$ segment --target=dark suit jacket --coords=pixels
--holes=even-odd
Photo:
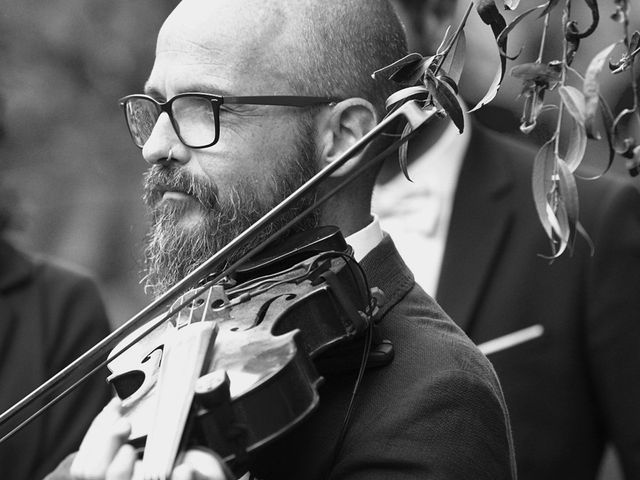
[[[257,476],[266,479],[397,480],[401,479],[496,480],[512,478],[512,454],[510,428],[502,393],[491,366],[464,334],[414,281],[413,276],[402,261],[391,240],[387,238],[360,262],[366,272],[369,284],[381,288],[386,296],[380,328],[381,337],[392,340],[396,356],[390,365],[367,371],[357,396],[353,417],[342,447],[334,461],[334,450],[354,383],[356,373],[328,376],[320,389],[320,407],[307,422],[264,454],[265,461],[271,461],[270,469]]]
[[[357,369],[341,374],[325,375],[325,382],[320,389],[320,407],[305,422],[264,449],[255,460],[253,473],[264,480],[417,480],[504,480],[514,478],[513,450],[508,417],[501,390],[492,367],[466,336],[416,284],[388,237],[361,262],[370,284],[383,289],[386,296],[380,328],[381,336],[392,341],[396,356],[390,365],[367,370],[356,398],[352,419],[341,448],[336,453],[336,446],[353,388]],[[68,480],[69,458],[47,480]]]
[[[47,262],[28,257],[0,240],[0,411],[4,411],[73,360],[108,333],[109,327],[104,307],[93,282],[83,275]],[[95,376],[32,423],[0,445],[0,478],[10,480],[39,480],[70,452],[77,448],[90,422],[107,400],[108,388],[103,376]]]
[[[578,237],[574,256],[566,254],[551,264],[537,254],[550,254],[549,244],[537,219],[531,189],[531,171],[535,150],[478,127],[473,130],[471,142],[460,174],[436,299],[445,310],[477,344],[535,324],[544,325],[544,335],[538,339],[492,355],[491,360],[499,376],[511,415],[520,480],[586,480],[595,478],[606,440],[611,439],[618,449],[627,478],[640,479],[640,194],[629,185],[609,178],[579,182],[581,221],[595,243],[595,255],[591,257],[586,242]]]

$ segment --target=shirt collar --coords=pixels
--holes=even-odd
[[[359,262],[383,240],[383,234],[377,214],[372,214],[372,221],[362,229],[350,235],[344,240],[353,248],[355,260]]]

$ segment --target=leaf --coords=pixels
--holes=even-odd
[[[633,119],[633,114],[637,111],[634,107],[633,109],[623,109],[617,116],[613,122],[612,128],[613,134],[613,143],[615,152],[627,158],[631,158],[633,154],[632,151],[635,147],[637,143],[633,137],[623,137],[624,133],[620,130],[623,128],[628,127],[629,122]]]
[[[499,35],[506,27],[506,22],[496,7],[494,0],[479,0],[476,9],[483,22],[491,27],[493,34],[496,39]],[[500,54],[500,66],[494,77],[488,90],[483,97],[470,111],[470,113],[480,108],[488,103],[495,98],[500,87],[506,71],[506,58]],[[506,50],[506,39],[502,49]]]
[[[490,26],[496,35],[505,28],[506,22],[499,12],[494,0],[478,0],[476,9],[480,17],[484,23]]]
[[[585,73],[583,85],[583,91],[585,98],[585,125],[588,137],[598,139],[600,138],[593,125],[598,106],[600,102],[599,85],[597,78],[604,67],[606,61],[617,44],[617,42],[606,47],[596,54],[589,64]]]
[[[403,67],[389,78],[396,82],[411,86],[416,85],[421,82],[424,75],[434,63],[437,57],[435,56],[428,57],[424,57],[419,61],[414,64],[410,64]]]
[[[442,63],[441,68],[456,84],[460,81],[461,74],[463,69],[466,50],[466,37],[463,29],[455,42],[449,54],[445,58]]]
[[[387,66],[375,71],[372,75],[373,79],[382,78],[386,78],[400,84],[412,86],[417,84],[421,81],[424,74],[431,66],[437,58],[436,56],[424,57],[418,53],[412,53]]]
[[[509,56],[506,52],[506,43],[508,34],[525,18],[532,13],[546,6],[545,4],[533,7],[519,15],[501,31],[496,39],[496,43],[497,43],[500,49],[500,54],[505,57],[511,60],[515,60],[519,56],[523,49],[522,46],[518,53],[514,56]],[[501,46],[504,45],[504,48]]]
[[[494,77],[491,84],[488,89],[483,98],[479,100],[475,106],[469,110],[469,113],[472,113],[493,100],[497,94],[501,85],[504,75],[504,71],[498,68],[495,73]]]
[[[559,93],[563,104],[573,120],[569,136],[569,141],[565,157],[565,161],[570,171],[573,172],[578,168],[585,154],[587,141],[587,135],[585,127],[585,101],[583,93],[575,87],[564,85],[559,88]]]
[[[582,92],[573,86],[568,85],[564,85],[559,88],[559,92],[561,99],[567,110],[578,123],[584,125],[585,119],[585,98]]]
[[[558,160],[559,172],[559,178],[560,200],[566,214],[568,223],[568,231],[564,231],[559,234],[562,238],[566,238],[568,243],[564,246],[572,250],[574,245],[576,234],[576,229],[579,213],[579,204],[577,186],[573,175],[565,161],[561,159]],[[565,250],[559,248],[558,256]]]
[[[612,164],[615,157],[614,140],[613,131],[614,133],[613,124],[614,120],[612,111],[604,98],[599,94],[599,102],[601,115],[605,130],[605,134],[607,138],[609,153],[608,163],[602,175],[608,171]]]
[[[389,65],[375,71],[371,76],[371,77],[375,79],[380,78],[391,79],[392,76],[399,71],[404,67],[416,64],[423,59],[423,55],[413,52],[415,53],[411,53]]]
[[[637,50],[640,46],[640,32],[636,31],[632,34],[631,39],[629,45],[629,51],[633,52]]]
[[[575,180],[566,163],[556,155],[554,150],[555,138],[552,138],[541,147],[534,160],[532,180],[532,186],[535,204],[539,219],[547,236],[551,240],[552,255],[546,258],[553,259],[559,257],[568,247],[572,248],[575,237],[578,214],[578,198]]]
[[[570,29],[566,29],[571,32],[567,35],[567,40],[580,39],[585,38],[592,34],[596,29],[599,23],[599,14],[598,5],[596,0],[585,0],[585,2],[591,11],[592,17],[592,23],[584,32],[580,33],[577,28],[577,22],[573,21],[568,23],[573,27]]]
[[[590,180],[594,180],[604,175],[610,168],[613,163],[615,156],[615,151],[613,141],[613,125],[614,119],[610,108],[605,99],[600,95],[598,96],[601,116],[604,125],[605,133],[607,140],[608,152],[609,152],[607,164],[602,172],[596,175],[587,177],[579,176],[579,178]]]
[[[574,116],[569,134],[569,139],[567,149],[565,156],[565,161],[569,169],[572,173],[576,171],[583,159],[586,151],[587,141],[587,135],[584,126],[585,125],[576,120]]]
[[[539,219],[548,238],[552,239],[553,233],[553,229],[550,218],[547,212],[547,194],[553,188],[552,175],[554,174],[556,159],[556,155],[554,150],[555,138],[552,138],[543,145],[539,150],[534,160],[532,176],[532,187],[534,200]]]
[[[464,119],[463,112],[456,94],[449,84],[431,75],[426,75],[427,87],[437,102],[451,119],[458,129],[461,134],[464,129]]]
[[[437,75],[437,78],[442,81],[448,84],[457,96],[459,94],[459,90],[458,86],[454,80],[448,76],[443,74],[439,74],[441,75]]]
[[[408,141],[404,141],[401,145],[398,151],[399,153],[399,161],[400,167],[406,179],[413,182],[409,175],[408,170]],[[400,138],[405,138],[411,131],[411,124],[407,123],[404,127]]]
[[[574,59],[580,44],[580,38],[578,29],[576,21],[567,22],[564,33],[566,42],[565,55],[566,62],[567,66],[571,65]]]

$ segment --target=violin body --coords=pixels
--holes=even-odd
[[[318,388],[322,379],[313,361],[328,353],[362,335],[369,323],[367,315],[370,299],[365,280],[355,261],[341,252],[317,252],[307,251],[308,258],[298,261],[305,254],[298,251],[288,257],[297,263],[290,266],[280,257],[252,268],[261,275],[251,278],[251,268],[245,268],[241,274],[242,282],[214,286],[203,292],[189,298],[188,305],[167,324],[160,327],[121,355],[117,346],[112,353],[115,358],[107,365],[112,372],[109,379],[122,401],[124,414],[132,424],[130,443],[139,446],[149,442],[149,434],[167,414],[157,411],[157,392],[167,347],[165,341],[177,332],[207,323],[214,325],[215,337],[207,347],[195,381],[185,442],[209,446],[229,463],[245,463],[250,454],[296,426],[316,408],[319,401]],[[268,265],[284,271],[272,272]]]

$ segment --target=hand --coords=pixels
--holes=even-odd
[[[130,426],[127,420],[121,416],[120,400],[114,398],[93,421],[81,444],[80,448],[70,468],[71,477],[75,480],[143,480],[142,468],[142,462],[137,459],[137,454],[134,448],[126,442],[130,432]],[[182,455],[172,473],[170,480],[229,480],[233,478],[220,458],[212,452],[202,449],[192,449]]]

